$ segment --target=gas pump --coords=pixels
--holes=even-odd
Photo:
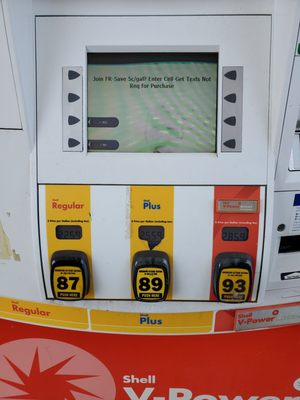
[[[168,3],[102,2],[2,0],[0,4],[0,55],[2,68],[0,102],[0,186],[4,188],[0,211],[0,324],[0,398],[138,400],[222,400],[230,397],[289,399],[298,398],[299,383],[297,338],[300,320],[299,217],[298,134],[300,98],[298,94],[299,25],[300,7],[297,1],[209,2],[174,4],[171,14]],[[235,368],[238,353],[248,361],[243,368]]]

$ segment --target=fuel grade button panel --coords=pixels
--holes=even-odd
[[[214,283],[213,281],[214,291],[216,296],[220,302],[233,303],[242,303],[248,301],[250,296],[252,285],[252,260],[250,255],[243,253],[226,252],[218,255],[215,260],[214,269]]]
[[[54,299],[70,301],[83,299],[88,292],[89,288],[89,272],[88,259],[85,253],[73,250],[61,250],[63,251],[58,251],[53,254],[51,260],[51,286]]]
[[[157,251],[153,251],[144,251],[138,252],[133,256],[132,271],[132,283],[134,295],[136,300],[149,302],[162,301],[166,299],[169,290],[170,272],[169,257],[165,252]]]

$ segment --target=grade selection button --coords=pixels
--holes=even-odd
[[[140,301],[151,302],[162,301],[166,299],[168,293],[170,282],[170,264],[168,255],[164,252],[160,251],[148,250],[150,251],[142,251],[135,253],[132,263],[132,286],[135,297],[136,300]]]
[[[54,299],[71,301],[74,300],[82,300],[89,291],[90,283],[90,276],[88,259],[87,255],[83,252],[75,250],[60,250],[52,254],[51,261],[51,286]]]
[[[248,301],[251,293],[253,269],[253,262],[251,257],[249,254],[240,252],[225,252],[217,255],[214,264],[214,268],[213,283],[214,291],[218,301],[228,303],[242,303]]]

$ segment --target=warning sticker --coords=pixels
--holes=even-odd
[[[235,317],[235,329],[236,331],[257,329],[278,326],[294,324],[300,323],[300,304],[295,306],[286,306],[266,308],[255,309],[253,310],[249,309],[245,310],[237,311]]]

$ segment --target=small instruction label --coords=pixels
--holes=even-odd
[[[291,225],[291,231],[294,232],[300,232],[300,194],[296,194],[294,198],[293,209]]]

